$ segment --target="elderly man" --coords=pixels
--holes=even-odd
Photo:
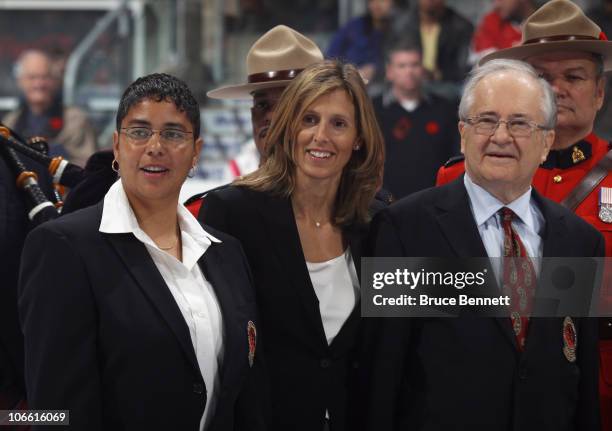
[[[265,137],[271,122],[272,114],[277,102],[286,86],[302,70],[309,65],[323,60],[323,55],[315,43],[300,33],[284,25],[280,25],[271,29],[257,40],[249,50],[246,60],[248,74],[246,83],[222,87],[208,92],[208,96],[215,99],[252,99],[251,115],[254,145],[247,144],[237,158],[230,161],[229,168],[232,178],[246,174],[256,169],[265,153],[264,148]],[[202,203],[202,199],[207,192],[190,197],[185,204],[192,213],[197,216]]]
[[[510,317],[472,317],[384,320],[383,328],[372,347],[370,395],[372,402],[367,423],[371,429],[565,431],[599,430],[597,382],[597,340],[596,321],[573,317],[529,318],[529,313],[520,309]],[[376,256],[424,256],[448,258],[498,257],[599,256],[604,254],[604,239],[594,228],[561,206],[539,195],[530,185],[538,165],[544,161],[554,141],[555,108],[554,95],[549,85],[527,64],[513,60],[495,60],[474,71],[466,84],[459,110],[461,149],[465,157],[466,174],[450,184],[411,195],[381,212],[374,222],[373,247]],[[519,290],[522,276],[512,281],[503,265],[504,287]],[[535,277],[535,266],[529,261],[521,270]]]
[[[550,82],[555,93],[558,106],[558,114],[553,147],[548,157],[537,171],[532,185],[543,195],[569,208],[600,231],[606,239],[606,256],[612,257],[612,146],[592,133],[595,117],[603,102],[605,79],[602,72],[612,70],[612,42],[606,41],[598,26],[585,16],[575,4],[567,0],[554,0],[547,3],[526,20],[523,30],[523,43],[519,46],[496,52],[484,58],[482,62],[497,58],[511,58],[524,60],[532,64],[543,78]],[[601,321],[601,398],[604,429],[612,431],[612,318]],[[447,183],[464,171],[464,166],[460,159],[450,160],[438,173],[438,184]],[[612,306],[612,283],[606,282],[602,305],[610,310]]]
[[[52,63],[50,58],[45,52],[34,50],[28,50],[19,57],[15,69],[15,73],[18,86],[23,95],[23,100],[20,106],[14,111],[6,115],[3,119],[3,123],[26,138],[38,136],[46,138],[51,145],[50,150],[52,154],[64,156],[73,163],[84,166],[87,159],[95,150],[95,134],[88,121],[84,112],[75,107],[67,107],[63,106],[58,92],[57,77],[52,74]]]

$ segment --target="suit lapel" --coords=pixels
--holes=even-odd
[[[482,257],[488,256],[481,238],[470,207],[469,198],[463,182],[463,175],[447,186],[447,192],[441,196],[436,205],[440,212],[438,216],[438,222],[451,247],[459,258]],[[495,317],[494,319],[507,339],[513,346],[516,352],[518,348],[510,317]]]
[[[354,336],[360,324],[360,319],[361,309],[360,302],[361,296],[358,294],[354,307],[331,344],[330,347],[333,352],[343,352],[351,348],[354,341]],[[361,258],[363,254],[363,239],[367,233],[361,226],[351,226],[345,230],[345,236],[351,251],[351,254],[358,278],[361,280]]]
[[[553,203],[541,197],[534,189],[531,195],[536,201],[543,215],[545,222],[545,229],[542,237],[543,245],[543,257],[559,257],[560,253],[564,253],[564,250],[572,250],[571,244],[568,244],[566,236],[567,232],[566,223],[563,213],[557,209]]]
[[[188,327],[180,310],[175,300],[154,263],[144,244],[139,241],[131,234],[109,234],[105,235],[125,264],[127,270],[135,280],[137,284],[157,309],[176,337],[188,360],[199,373],[199,368]]]
[[[247,363],[248,353],[247,317],[243,308],[238,306],[240,302],[236,296],[245,286],[236,285],[233,275],[232,266],[221,257],[222,244],[212,243],[198,263],[204,275],[213,288],[222,313],[224,333],[224,348],[223,361],[220,373],[220,380],[223,386],[227,385],[232,386],[232,382],[225,381],[231,377],[242,376],[240,372],[233,369]]]
[[[542,257],[562,257],[566,250],[572,250],[572,244],[567,242],[567,231],[565,218],[562,212],[558,210],[557,205],[539,195],[535,189],[532,190],[532,198],[536,201],[545,221],[544,231],[542,235],[543,247]],[[537,345],[545,337],[555,332],[548,331],[547,328],[558,328],[560,332],[562,327],[562,318],[535,318],[530,320],[528,336],[526,340],[526,345],[524,353],[525,358],[533,348],[529,349],[532,344]],[[542,259],[542,266],[540,270],[540,276],[545,272],[546,261]]]
[[[285,271],[278,276],[285,276],[288,282],[286,288],[294,288],[309,324],[316,335],[316,345],[327,347],[326,338],[319,310],[319,302],[311,282],[309,273],[305,263],[305,258],[302,250],[298,230],[289,198],[274,197],[263,193],[257,193],[257,207],[261,217],[261,225],[266,231],[266,236],[270,241],[274,253]]]
[[[440,195],[439,199],[435,204],[439,211],[437,217],[437,221],[441,229],[449,244],[458,257],[468,258],[469,257],[481,257],[488,256],[473,217],[470,207],[468,194],[463,183],[463,175],[446,187],[446,193]]]

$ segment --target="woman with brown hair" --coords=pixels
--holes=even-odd
[[[253,274],[261,320],[263,347],[270,376],[271,406],[270,430],[320,430],[329,425],[334,431],[347,429],[348,385],[355,367],[355,344],[359,327],[359,279],[360,259],[371,216],[383,203],[373,200],[381,182],[384,159],[383,139],[362,79],[354,66],[334,61],[327,61],[309,66],[294,79],[281,96],[266,141],[266,161],[257,171],[236,181],[231,186],[212,192],[205,197],[200,216],[205,223],[233,235],[242,242]]]

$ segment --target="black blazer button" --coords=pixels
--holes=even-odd
[[[526,367],[520,367],[519,370],[519,379],[521,380],[525,380],[527,377],[527,371]]]
[[[324,358],[320,360],[320,367],[326,369],[324,368],[329,368],[331,365],[331,360],[327,358]]]
[[[202,394],[204,391],[204,385],[201,383],[194,383],[193,386],[193,392],[197,394]]]

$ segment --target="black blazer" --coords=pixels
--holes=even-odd
[[[98,231],[103,207],[102,203],[39,226],[28,236],[23,254],[19,296],[20,316],[25,337],[25,372],[29,406],[33,409],[70,409],[70,430],[197,430],[207,401],[207,391],[200,372],[187,325],[173,297],[144,245],[131,234],[106,234]],[[208,231],[223,242],[211,245],[198,263],[204,275],[214,288],[223,316],[224,338],[223,364],[220,370],[220,390],[210,430],[260,430],[262,415],[257,407],[260,396],[254,371],[259,365],[250,370],[247,325],[250,320],[258,327],[254,297],[248,267],[240,245],[235,239],[207,227]]]
[[[263,342],[271,389],[271,415],[269,423],[271,430],[321,431],[327,408],[331,419],[331,427],[334,431],[346,429],[347,404],[351,392],[347,387],[352,369],[356,366],[354,350],[360,323],[359,303],[355,308],[331,344],[327,343],[319,310],[319,304],[308,273],[290,200],[240,187],[230,186],[206,194],[199,214],[200,220],[232,235],[241,241],[253,273],[262,326]],[[358,274],[360,274],[360,258],[369,226],[353,226],[343,232],[347,238]],[[379,202],[378,208],[385,205]]]
[[[436,319],[374,319],[368,334],[371,354],[363,366],[371,369],[367,391],[369,398],[367,417],[364,421],[368,429],[379,431],[400,429],[421,430],[569,431],[599,430],[597,334],[596,319],[574,319],[577,329],[577,362],[568,362],[563,353],[563,318],[531,318],[525,351],[521,354],[517,349],[509,318],[463,317]],[[381,211],[373,223],[372,234],[375,256],[453,257],[483,257],[487,255],[469,206],[469,199],[461,177],[453,183],[414,194]],[[596,230],[566,209],[540,196],[534,190],[533,194],[546,221],[543,237],[543,257],[604,256],[604,240]],[[374,323],[382,325],[373,331]]]

